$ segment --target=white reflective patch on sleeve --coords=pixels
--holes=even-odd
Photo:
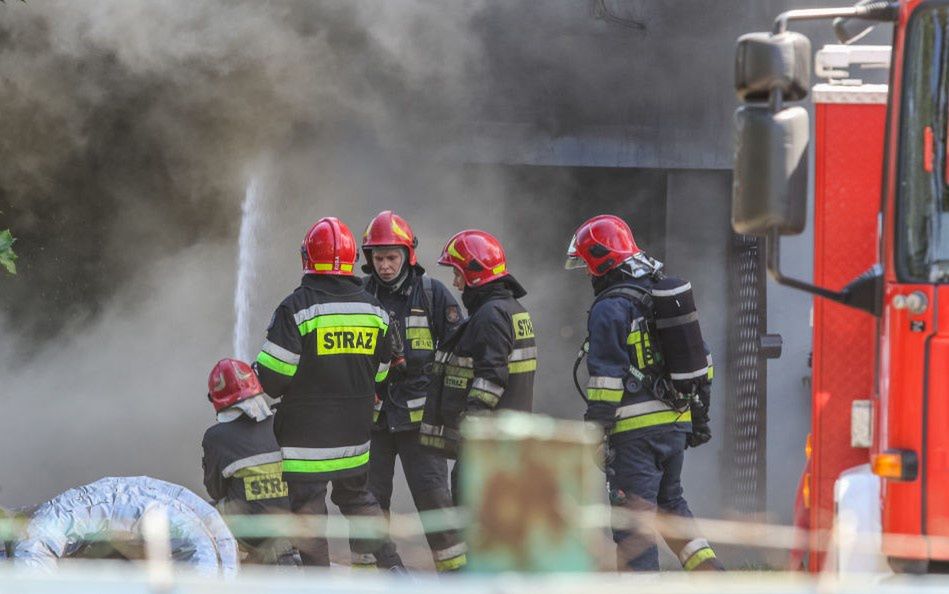
[[[297,365],[300,359],[300,355],[292,352],[268,340],[262,345],[261,350],[282,361],[293,365]]]
[[[505,388],[483,378],[474,378],[471,388],[474,389],[479,389],[488,392],[497,396],[502,396]]]
[[[622,378],[609,377],[605,376],[591,376],[587,383],[587,388],[601,388],[615,390],[622,390],[624,387],[624,383]]]

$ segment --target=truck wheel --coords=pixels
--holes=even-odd
[[[924,559],[917,559],[893,557],[888,557],[887,560],[890,567],[894,573],[901,574],[919,575],[926,574],[929,568],[929,561]]]
[[[744,34],[737,40],[735,60],[735,88],[740,100],[752,102],[767,101],[772,89],[778,89],[783,92],[785,101],[799,101],[807,96],[810,80],[811,47],[809,39],[800,33],[787,32],[776,35],[764,32]]]

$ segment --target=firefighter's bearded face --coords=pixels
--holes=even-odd
[[[376,248],[372,250],[372,262],[375,272],[382,281],[387,282],[391,282],[398,278],[405,262],[405,252],[403,248],[395,247],[389,248]]]
[[[452,266],[452,270],[454,275],[452,284],[454,288],[460,292],[463,292],[466,286],[464,277],[462,273],[456,268]]]

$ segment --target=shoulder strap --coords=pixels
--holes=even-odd
[[[651,294],[648,290],[628,285],[621,285],[610,288],[598,295],[594,301],[594,305],[599,302],[608,297],[617,296],[622,296],[638,304],[643,305],[646,309],[651,311],[652,307],[652,298]]]
[[[422,279],[422,284],[426,302],[426,310],[430,315],[434,305],[434,296],[433,279],[426,274],[423,274]]]

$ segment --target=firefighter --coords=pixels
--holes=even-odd
[[[446,459],[420,446],[418,429],[424,409],[435,350],[454,330],[460,321],[459,306],[445,286],[425,274],[416,257],[417,240],[406,220],[390,211],[383,211],[372,220],[363,235],[362,248],[367,262],[361,269],[370,276],[365,281],[366,290],[380,301],[388,313],[395,349],[388,376],[378,387],[370,452],[370,487],[384,512],[388,513],[391,501],[395,460],[399,456],[414,503],[419,511],[451,508],[452,503],[448,482],[448,468]],[[457,531],[426,533],[437,571],[459,570],[466,562],[466,549]],[[390,539],[386,544],[383,554],[387,556],[396,550]]]
[[[281,478],[281,454],[273,433],[273,418],[267,399],[255,373],[247,363],[233,359],[223,359],[216,364],[208,377],[208,397],[214,408],[218,422],[207,430],[202,441],[203,455],[204,483],[208,493],[226,519],[230,515],[272,514],[289,513],[286,484]],[[242,550],[247,555],[243,562],[269,564],[296,564],[292,547],[287,539],[247,538],[237,537]]]
[[[603,214],[586,221],[577,230],[568,248],[566,268],[585,267],[592,280],[595,300],[588,314],[586,420],[601,424],[608,437],[607,473],[611,504],[646,513],[661,512],[691,519],[692,515],[684,496],[680,477],[686,446],[699,446],[711,438],[708,426],[708,399],[711,374],[695,311],[678,311],[656,323],[660,306],[683,307],[692,303],[691,288],[684,280],[664,276],[661,263],[651,258],[638,248],[628,225],[618,217]],[[645,531],[613,530],[620,570],[659,571],[658,551],[653,533]],[[666,539],[686,570],[723,570],[708,542],[696,534],[696,538],[679,540]],[[670,370],[672,366],[686,365],[687,370]]]
[[[291,510],[295,513],[325,515],[327,486],[332,483],[332,500],[347,517],[383,515],[368,486],[370,435],[376,382],[387,378],[391,354],[388,332],[389,317],[376,299],[366,293],[353,272],[359,249],[348,227],[336,217],[325,217],[314,223],[300,246],[304,273],[300,286],[277,306],[255,365],[266,393],[279,401],[273,428],[282,453],[283,477],[287,484]],[[371,567],[384,541],[376,537],[350,539],[354,567]],[[327,539],[315,536],[297,541],[305,565],[329,566]],[[396,554],[379,566],[391,569],[401,568],[401,562]]]
[[[479,230],[467,230],[456,234],[446,244],[438,261],[440,265],[453,267],[454,285],[460,292],[469,317],[439,349],[436,368],[441,377],[430,393],[420,431],[422,444],[441,450],[448,457],[456,457],[459,439],[458,428],[464,414],[506,409],[530,412],[532,408],[534,375],[537,363],[534,331],[530,315],[518,300],[527,293],[517,280],[508,272],[503,247],[493,235]],[[456,503],[459,499],[458,486],[459,468],[457,462],[452,471],[452,493]]]

